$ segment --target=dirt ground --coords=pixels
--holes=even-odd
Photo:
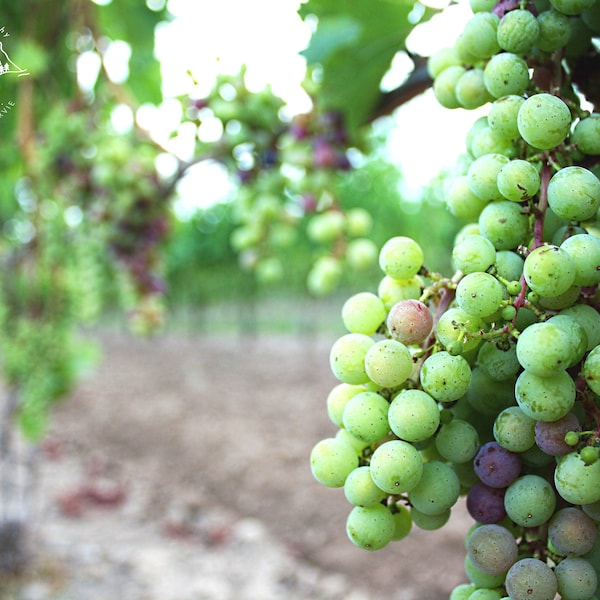
[[[39,521],[34,531],[35,569],[19,592],[5,593],[2,599],[35,600],[327,600],[443,600],[457,583],[463,581],[464,533],[471,523],[461,506],[455,509],[451,522],[440,532],[413,531],[409,538],[372,554],[355,548],[345,536],[345,519],[350,508],[341,490],[325,488],[312,479],[307,458],[314,443],[336,432],[326,415],[325,398],[335,381],[328,368],[328,350],[334,338],[224,335],[189,336],[170,334],[147,342],[115,331],[98,336],[104,355],[97,369],[79,385],[73,398],[57,409],[44,447],[39,498]]]

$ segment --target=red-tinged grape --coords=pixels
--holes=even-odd
[[[431,331],[433,326],[433,317],[428,307],[422,302],[418,300],[408,299],[396,303],[390,310],[387,316],[386,324],[392,338],[407,345],[420,343],[427,338]]]
[[[552,456],[563,456],[572,452],[573,448],[565,442],[565,437],[568,432],[578,432],[582,430],[581,425],[578,419],[574,413],[570,412],[567,415],[555,421],[537,421],[534,428],[535,444],[546,454]]]
[[[491,487],[478,480],[470,489],[467,495],[466,503],[467,509],[472,518],[480,523],[486,524],[499,523],[506,515],[506,510],[504,504],[505,489]]]
[[[491,487],[498,488],[506,488],[518,477],[521,471],[521,461],[518,454],[505,449],[494,441],[485,444],[480,448],[474,459],[474,470],[482,482]]]

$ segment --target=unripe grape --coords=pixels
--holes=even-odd
[[[522,202],[535,196],[540,188],[540,177],[538,171],[534,165],[529,162],[524,160],[517,159],[511,161],[503,166],[498,173],[497,182],[497,186],[500,193],[506,199],[516,202]]]
[[[559,145],[564,141],[569,132],[571,124],[571,114],[566,104],[559,97],[546,93],[540,93],[529,97],[519,109],[518,118],[518,127],[520,135],[527,143],[536,148],[546,150]]]
[[[594,218],[600,206],[600,181],[592,171],[579,166],[571,166],[561,169],[553,175],[548,185],[548,202],[552,210],[560,217],[567,220],[583,221]]]
[[[566,15],[554,10],[547,10],[539,14],[537,18],[539,26],[539,32],[536,43],[539,49],[548,52],[553,52],[565,46],[571,36],[571,21]]]
[[[596,0],[550,0],[550,4],[558,11],[567,15],[576,15],[580,14],[594,5]]]
[[[576,145],[578,150],[589,155],[600,155],[600,114],[596,113],[580,120],[576,125],[571,136],[571,141]]]
[[[469,110],[477,108],[492,100],[493,98],[488,91],[484,83],[483,70],[478,68],[474,68],[467,71],[457,80],[455,90],[456,97],[462,107]]]
[[[521,95],[526,91],[529,85],[529,73],[528,66],[524,59],[516,54],[507,52],[494,55],[488,62],[484,70],[484,78],[485,84],[488,90],[495,98],[499,98],[509,95]]]
[[[541,296],[557,296],[565,292],[573,285],[576,273],[574,261],[567,252],[559,247],[550,244],[536,248],[526,257],[523,269],[523,273],[526,281],[531,290]]]
[[[519,132],[517,122],[518,111],[525,100],[521,95],[507,95],[494,101],[491,106],[488,115],[488,122],[491,129],[500,136],[511,139],[519,137]]]
[[[388,275],[396,279],[409,279],[418,273],[423,264],[423,252],[418,243],[410,238],[401,236],[397,236],[390,239],[384,244],[380,251],[379,262],[381,269]]]
[[[522,9],[518,9],[508,12],[503,16],[498,26],[497,35],[498,42],[501,48],[506,51],[517,54],[524,54],[528,53],[536,41],[539,33],[539,24],[534,15],[530,11]]]
[[[432,87],[434,95],[439,104],[444,107],[450,109],[462,107],[456,95],[456,86],[459,79],[466,71],[464,67],[460,66],[449,66],[440,73],[435,79]]]
[[[465,25],[462,35],[467,51],[478,58],[488,58],[496,54],[500,49],[497,38],[497,30],[500,19],[492,13],[488,12],[481,12],[475,14]]]

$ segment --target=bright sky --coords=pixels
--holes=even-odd
[[[270,83],[275,93],[288,102],[291,112],[301,112],[308,109],[307,99],[300,87],[304,72],[304,61],[298,54],[308,43],[310,31],[297,14],[300,0],[174,0],[169,0],[168,7],[176,19],[157,30],[157,54],[163,65],[164,91],[168,97],[190,92],[189,70],[198,84],[197,94],[200,98],[210,90],[218,73],[237,73],[242,64],[247,64],[248,84],[258,90]],[[412,195],[442,167],[451,165],[458,153],[463,151],[465,132],[476,117],[469,111],[449,111],[438,106],[430,92],[404,106],[397,113],[397,125],[390,136],[389,147],[391,159],[399,163],[406,177],[405,193]],[[195,204],[208,204],[221,197],[227,190],[224,173],[214,165],[201,164],[181,184],[179,209],[185,211]],[[470,14],[468,3],[462,2],[442,17],[438,17],[411,38],[412,50],[427,55],[440,47],[452,45],[460,22],[464,22]],[[165,141],[181,158],[192,158],[193,132],[183,130],[178,139],[167,143],[167,136],[181,117],[179,103],[166,101],[158,117],[154,109],[147,108],[138,117],[147,124],[153,123],[154,134]]]

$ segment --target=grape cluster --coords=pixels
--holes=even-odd
[[[600,236],[598,226],[600,182],[597,176],[600,136],[600,115],[581,109],[581,97],[563,57],[589,52],[600,6],[597,0],[553,0],[546,6],[502,0],[498,3],[472,0],[474,13],[454,46],[429,59],[436,97],[446,108],[473,108],[490,103],[488,116],[478,119],[468,134],[463,171],[446,182],[445,196],[450,211],[467,222],[457,235],[451,257],[456,271],[448,278],[425,267],[425,251],[412,239],[398,235],[381,247],[378,262],[383,273],[377,292],[356,292],[342,306],[342,320],[347,331],[330,348],[330,369],[339,382],[327,395],[327,412],[338,433],[315,444],[309,458],[315,480],[328,487],[342,487],[351,507],[346,529],[351,542],[371,552],[408,536],[413,526],[432,531],[443,527],[461,496],[474,523],[466,538],[465,572],[469,581],[452,589],[449,600],[553,600],[557,594],[564,600],[593,600],[600,597],[600,364]]]

